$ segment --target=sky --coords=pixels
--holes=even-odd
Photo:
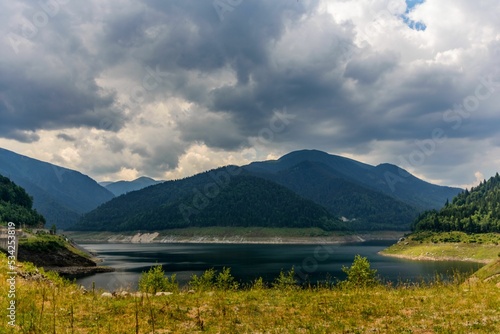
[[[372,164],[393,163],[428,181],[436,184],[468,187],[500,171],[500,2],[496,0],[331,0],[158,0],[144,1],[122,0],[62,0],[16,1],[0,0],[0,147],[82,172],[97,180],[131,180],[143,175],[165,180],[181,178],[219,166],[231,164],[243,165],[252,161],[274,159],[294,150],[317,149]]]

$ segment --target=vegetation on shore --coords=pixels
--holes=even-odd
[[[403,240],[385,250],[380,254],[412,259],[429,260],[457,260],[474,261],[486,263],[498,260],[500,253],[500,177],[498,173],[487,181],[483,181],[477,187],[466,190],[456,196],[451,203],[447,203],[440,211],[433,210],[422,213],[413,224],[415,232]]]
[[[499,258],[500,254],[500,234],[496,233],[480,234],[467,234],[463,232],[442,232],[442,233],[427,231],[415,233],[403,238],[397,243],[379,253],[385,255],[411,259],[420,260],[446,260],[469,261],[488,263]]]
[[[377,283],[357,284],[355,272],[366,273],[366,263],[357,263],[358,267],[343,284],[328,285],[300,288],[294,284],[294,278],[288,273],[279,276],[272,286],[265,286],[258,280],[252,285],[235,288],[229,271],[203,275],[191,281],[199,284],[158,296],[146,294],[120,294],[115,297],[96,290],[87,292],[75,285],[52,274],[32,275],[16,276],[16,327],[4,327],[7,333],[223,333],[360,333],[368,332],[399,333],[422,333],[426,332],[445,333],[456,332],[495,333],[500,327],[500,289],[490,282],[477,281],[473,284],[459,277],[447,283],[437,279],[433,282],[392,286]],[[5,271],[0,272],[0,295],[6,296],[9,288]],[[36,272],[36,268],[28,264],[23,264],[23,272]],[[8,298],[1,298],[0,308],[6,311]],[[6,257],[0,254],[0,263],[3,268],[7,265]],[[357,266],[354,262],[348,271]]]
[[[89,259],[91,258],[90,254],[79,249],[74,245],[68,241],[67,241],[65,237],[58,235],[54,235],[46,233],[39,233],[35,235],[30,235],[25,238],[20,238],[19,241],[19,246],[18,246],[21,251],[30,251],[47,254],[55,251],[66,250],[76,255]]]

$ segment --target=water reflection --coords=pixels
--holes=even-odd
[[[94,281],[97,288],[112,290],[122,287],[136,289],[140,274],[156,264],[162,264],[167,275],[175,273],[181,285],[185,285],[193,274],[201,274],[205,269],[213,268],[220,270],[224,267],[230,267],[233,275],[241,282],[250,282],[260,276],[268,283],[275,279],[281,270],[288,271],[293,266],[301,278],[314,283],[328,278],[344,279],[345,275],[342,271],[342,266],[350,266],[356,254],[367,257],[382,279],[389,281],[418,281],[432,278],[437,274],[448,275],[454,271],[463,272],[471,272],[477,270],[481,265],[476,263],[456,262],[419,262],[380,256],[378,252],[393,243],[392,241],[376,241],[362,243],[335,245],[292,245],[270,244],[88,244],[83,247],[98,253],[104,261],[102,264],[116,268],[115,272],[98,274],[78,279],[77,282],[89,288]]]

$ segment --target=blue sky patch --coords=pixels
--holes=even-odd
[[[408,15],[411,11],[416,5],[421,4],[425,2],[425,0],[406,0],[407,8],[404,15],[400,16],[403,20],[411,29],[419,31],[423,31],[427,28],[425,24],[421,22],[417,22],[409,18]]]

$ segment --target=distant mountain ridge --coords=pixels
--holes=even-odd
[[[169,181],[118,197],[85,215],[77,225],[73,226],[72,230],[106,230],[110,231],[143,230],[157,230],[197,226],[202,227],[211,226],[306,227],[320,227],[327,230],[338,229],[345,229],[345,225],[321,206],[311,201],[304,199],[285,187],[244,172],[231,176],[227,171],[229,167],[224,167],[181,180]]]
[[[294,180],[283,180],[281,174],[294,168],[303,161],[313,164],[321,163],[324,169],[328,171],[319,182],[324,182],[336,178],[340,178],[363,187],[379,192],[412,206],[418,210],[435,209],[443,206],[446,200],[450,200],[463,189],[434,185],[417,178],[398,166],[387,163],[373,166],[347,158],[315,150],[302,150],[292,152],[274,161],[255,162],[243,167],[245,169],[283,184],[287,181],[290,185]]]
[[[165,181],[158,181],[148,177],[143,176],[132,181],[127,181],[105,182],[100,182],[99,184],[104,187],[111,192],[116,196],[120,196],[129,192],[139,190],[145,188],[149,186],[155,185]]]
[[[33,197],[33,207],[45,217],[47,226],[54,224],[59,228],[65,229],[77,222],[81,215],[112,199],[114,195],[89,177],[79,172],[34,159],[0,148],[0,174],[4,175],[23,188]]]
[[[247,207],[256,209],[254,203],[261,203],[260,197],[267,198],[267,203],[272,200],[266,195],[284,192],[281,187],[287,188],[302,200],[294,199],[301,206],[307,207],[311,201],[321,206],[314,209],[314,216],[319,219],[316,211],[322,208],[327,209],[330,215],[346,218],[348,228],[362,230],[408,230],[412,221],[424,209],[441,207],[446,201],[456,195],[461,189],[433,185],[417,178],[397,166],[386,164],[373,166],[350,159],[314,150],[303,150],[289,153],[277,160],[252,163],[241,167],[230,167],[239,171],[238,177],[227,174],[222,180],[215,175],[222,175],[225,169],[221,168],[176,181],[169,181],[120,196],[85,215],[75,228],[80,229],[115,230],[135,228],[140,229],[164,229],[189,226],[214,226],[219,223],[232,226],[228,220],[233,220],[235,226],[255,226],[242,218]],[[255,220],[257,226],[272,225],[272,211],[263,208],[260,212],[266,215]],[[328,228],[344,229],[346,225],[335,220]],[[195,219],[188,222],[180,218],[187,212]],[[280,201],[275,208],[279,211],[289,207]],[[232,205],[225,205],[221,198],[227,198]],[[249,191],[246,195],[241,184],[245,184]],[[289,199],[295,198],[286,192]],[[228,184],[227,188],[218,184]],[[322,225],[315,221],[314,226]]]

